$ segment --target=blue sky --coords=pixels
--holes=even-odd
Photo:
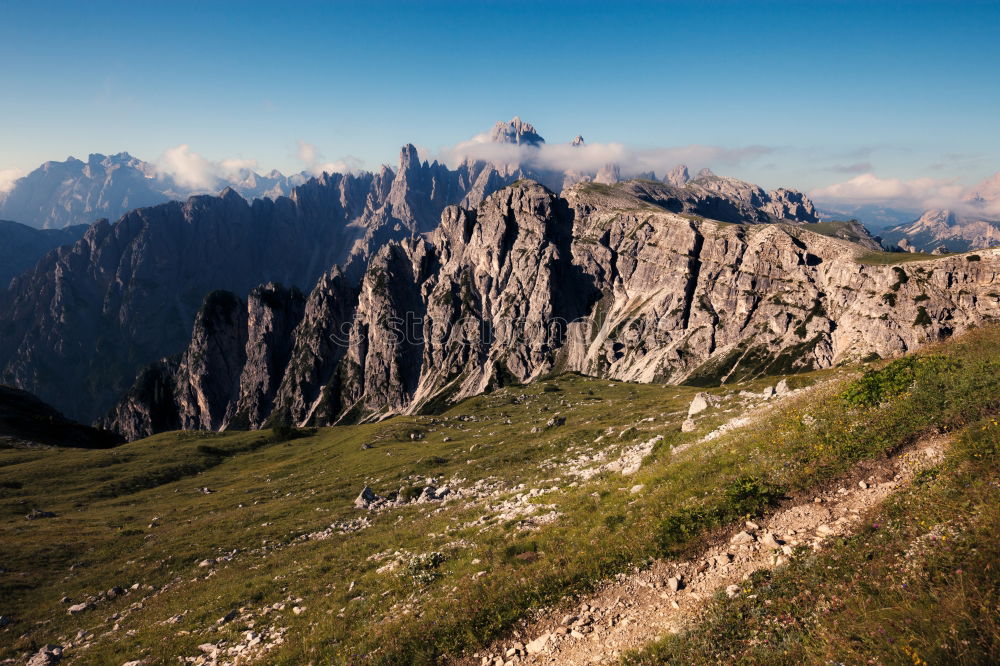
[[[0,2],[0,169],[31,169],[46,160],[125,150],[150,161],[182,143],[209,160],[252,159],[260,169],[300,170],[300,141],[315,146],[324,162],[344,160],[370,168],[395,161],[400,145],[411,141],[433,155],[517,114],[533,123],[549,142],[568,141],[579,132],[591,143],[617,142],[636,149],[697,145],[718,149],[691,153],[719,171],[765,184],[813,190],[863,175],[902,181],[972,183],[1000,170],[1000,3],[838,2],[574,2],[295,2]]]

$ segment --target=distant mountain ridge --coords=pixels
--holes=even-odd
[[[49,161],[16,181],[8,192],[0,194],[0,218],[8,218],[36,228],[56,229],[79,224],[89,224],[101,218],[117,219],[131,210],[185,198],[196,194],[215,193],[228,186],[247,198],[287,196],[293,187],[307,181],[311,175],[305,173],[287,176],[275,171],[264,176],[246,168],[236,170],[231,179],[219,179],[211,188],[186,186],[153,165],[123,152],[114,155],[92,154],[84,161],[71,157],[63,161]]]
[[[847,219],[857,218],[879,233],[886,249],[925,253],[962,252],[1000,246],[1000,171],[977,185],[967,188],[964,194],[949,208],[935,208],[922,211],[906,211],[876,204],[821,204],[821,215],[825,218]]]
[[[19,445],[39,445],[86,448],[109,448],[117,445],[125,441],[115,433],[86,426],[67,419],[57,411],[31,394],[12,387],[0,385],[0,442],[11,440]]]
[[[918,218],[922,212],[918,209],[910,210],[875,204],[849,204],[816,202],[818,212],[821,218],[829,220],[844,220],[857,219],[874,232],[879,232],[884,229],[909,223]]]
[[[885,230],[882,234],[884,243],[890,247],[896,246],[906,252],[959,252],[1000,246],[1000,220],[987,220],[965,215],[959,215],[951,210],[927,210],[916,221]]]
[[[72,244],[81,239],[87,229],[87,225],[77,225],[60,229],[37,229],[12,221],[0,220],[0,289],[6,288],[12,278],[32,268],[46,253],[59,246]]]

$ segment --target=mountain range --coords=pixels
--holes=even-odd
[[[868,228],[878,231],[886,250],[931,253],[962,252],[1000,245],[1000,171],[982,182],[965,190],[964,194],[948,208],[932,208],[921,212],[897,209],[873,204],[826,204],[821,207],[821,216],[825,219],[840,219],[855,218],[863,220]]]
[[[893,356],[1000,315],[1000,297],[995,293],[1000,251],[971,262],[962,257],[935,263],[933,269],[858,264],[858,256],[879,246],[836,239],[828,227],[769,216],[762,208],[739,209],[742,199],[709,194],[720,182],[704,175],[684,188],[639,179],[611,186],[582,182],[557,195],[534,181],[520,181],[498,191],[473,208],[447,207],[432,234],[385,243],[370,259],[364,275],[355,283],[337,267],[323,276],[308,296],[277,284],[261,285],[244,301],[234,294],[212,294],[199,312],[186,353],[148,369],[104,424],[132,439],[174,428],[239,429],[286,421],[302,425],[326,425],[376,419],[392,414],[429,411],[504,384],[529,382],[555,372],[574,371],[615,380],[704,384],[826,367],[851,359]]]
[[[948,209],[935,209],[926,211],[916,220],[907,224],[895,226],[882,232],[882,238],[886,244],[907,252],[963,252],[976,249],[1000,246],[1000,221],[982,219],[978,216],[957,213]]]
[[[375,419],[391,413],[425,410],[506,382],[528,381],[558,369],[640,381],[701,381],[788,368],[824,367],[848,357],[894,354],[979,322],[992,306],[989,296],[969,305],[947,293],[917,293],[888,309],[880,294],[890,292],[897,273],[882,267],[858,267],[855,256],[880,250],[878,242],[858,223],[822,223],[809,197],[788,188],[771,191],[703,169],[692,178],[683,164],[658,179],[654,173],[624,181],[614,163],[590,173],[539,169],[525,164],[466,159],[455,167],[420,160],[413,145],[403,146],[397,169],[315,177],[280,195],[247,200],[235,189],[132,209],[115,222],[100,219],[75,243],[54,248],[0,294],[0,381],[35,393],[73,419],[102,422],[131,438],[175,427],[212,429],[258,427],[272,420],[322,424]],[[533,126],[517,118],[496,124],[487,139],[499,145],[537,146],[545,142]],[[994,261],[988,254],[980,265],[951,264],[933,278],[973,284]],[[125,155],[110,174],[145,173]],[[663,333],[648,339],[627,333],[634,325]]]
[[[114,155],[90,154],[85,162],[70,156],[64,161],[49,161],[14,182],[10,190],[0,194],[0,218],[6,218],[41,229],[56,229],[79,224],[89,224],[101,218],[117,219],[131,210],[185,198],[197,194],[215,193],[226,187],[231,187],[245,197],[276,197],[289,194],[293,186],[303,183],[311,177],[306,172],[286,177],[275,170],[263,176],[247,168],[234,169],[228,178],[213,178],[209,187],[187,183],[149,163],[123,152]]]
[[[963,252],[976,249],[1000,246],[1000,171],[981,183],[967,190],[961,201],[954,209],[928,209],[915,221],[891,227],[882,233],[887,246],[910,252]]]

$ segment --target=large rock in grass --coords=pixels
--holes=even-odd
[[[695,395],[690,404],[688,412],[689,417],[693,416],[709,408],[713,404],[715,403],[715,398],[709,394],[704,392],[702,392]]]
[[[53,666],[61,660],[63,651],[62,646],[51,644],[44,646],[27,661],[27,666]]]
[[[354,506],[360,509],[367,509],[371,507],[371,505],[381,499],[369,486],[365,486],[354,502]]]

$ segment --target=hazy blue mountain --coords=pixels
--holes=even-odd
[[[0,220],[0,287],[5,288],[12,278],[30,269],[49,251],[59,246],[73,244],[82,237],[88,225],[76,225],[62,229],[37,229],[12,221]]]
[[[900,209],[877,204],[855,204],[824,202],[816,201],[817,211],[822,219],[829,220],[845,220],[856,219],[874,232],[896,226],[912,222],[920,217],[922,211],[918,209]]]
[[[289,194],[292,187],[304,183],[310,176],[304,173],[286,176],[276,171],[261,175],[249,169],[238,169],[228,179],[218,178],[205,188],[181,184],[149,163],[123,152],[113,155],[92,154],[84,161],[71,157],[63,161],[49,161],[15,182],[11,190],[0,197],[0,218],[13,219],[36,228],[55,229],[77,224],[89,224],[101,218],[117,219],[131,210],[185,198],[197,194],[215,194],[228,186],[247,198],[277,197]]]

